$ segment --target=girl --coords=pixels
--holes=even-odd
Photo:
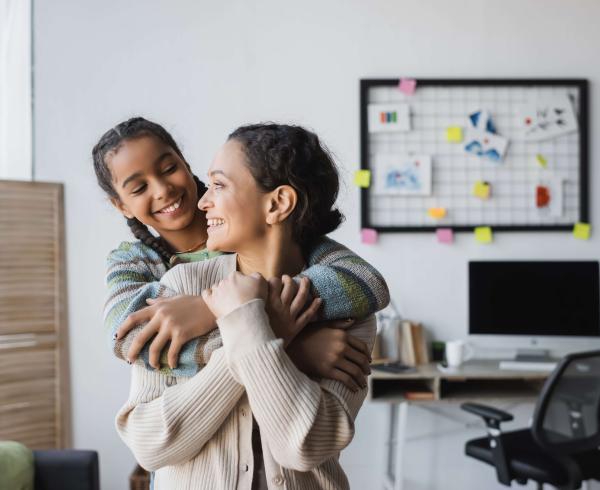
[[[312,380],[294,367],[284,348],[295,337],[299,306],[289,288],[291,283],[278,281],[281,275],[298,275],[306,265],[306,251],[316,239],[338,227],[342,216],[334,206],[339,183],[335,166],[315,135],[299,127],[276,125],[254,125],[237,129],[218,153],[209,171],[210,189],[198,203],[208,219],[208,248],[235,252],[205,261],[182,265],[167,272],[160,283],[178,293],[201,295],[217,319],[224,346],[215,350],[203,370],[190,378],[176,378],[134,366],[129,400],[116,417],[118,432],[143,466],[156,471],[156,489],[279,489],[348,489],[348,482],[338,462],[339,453],[353,438],[354,420],[367,392],[364,388],[354,393],[335,380]],[[375,321],[372,315],[352,325],[351,331],[371,348],[375,333]],[[272,278],[267,284],[261,276]]]
[[[175,263],[205,260],[219,254],[206,249],[207,225],[204,213],[195,205],[207,189],[192,172],[177,144],[164,128],[142,118],[133,118],[118,125],[104,134],[93,150],[94,166],[99,185],[104,189],[113,204],[125,217],[138,242],[124,242],[109,255],[107,279],[109,294],[105,309],[105,323],[111,333],[114,353],[120,358],[134,361],[139,351],[146,368],[159,367],[166,373],[182,376],[192,376],[206,363],[212,351],[221,344],[214,319],[201,297],[185,295],[167,298],[166,288],[158,281]],[[344,247],[328,239],[322,238],[306,249],[308,267],[299,276],[309,278],[314,289],[313,294],[323,299],[322,318],[327,319],[354,317],[359,318],[383,308],[390,301],[386,283],[376,270]],[[367,362],[368,355],[363,344],[339,329],[307,329],[290,348],[290,352],[310,373],[341,380],[357,388],[352,379],[362,377],[361,371],[368,372]],[[311,366],[306,365],[306,354],[312,349],[323,356]],[[305,322],[319,305],[318,299],[298,321]],[[160,236],[153,236],[147,227],[152,227]],[[146,327],[131,328],[147,321]],[[300,287],[307,288],[306,279]],[[322,352],[326,345],[332,350]],[[323,362],[324,358],[330,359],[329,364]]]

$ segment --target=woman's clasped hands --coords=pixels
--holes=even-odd
[[[289,356],[299,369],[309,376],[338,380],[354,391],[366,387],[366,377],[370,372],[370,353],[366,344],[346,331],[352,324],[353,320],[337,320],[314,323],[322,303],[320,298],[310,299],[310,280],[304,277],[298,282],[286,275],[265,280],[259,273],[245,275],[239,272],[233,272],[219,283],[203,292],[202,297],[192,296],[179,296],[148,300],[149,306],[130,315],[119,328],[116,338],[121,339],[136,326],[146,323],[135,337],[128,351],[128,360],[133,363],[146,343],[150,342],[149,355],[150,364],[156,368],[160,367],[161,351],[168,349],[167,359],[170,367],[175,369],[182,346],[194,338],[205,335],[216,328],[215,318],[221,318],[251,300],[263,299],[271,327],[276,337],[283,339]]]

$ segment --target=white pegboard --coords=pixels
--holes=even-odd
[[[370,86],[367,93],[367,104],[380,103],[407,103],[410,107],[412,129],[407,132],[367,132],[369,166],[375,179],[377,175],[377,155],[385,154],[404,155],[430,155],[432,159],[432,192],[430,196],[377,195],[370,191],[367,201],[369,225],[376,228],[396,227],[493,226],[556,226],[572,224],[580,220],[580,136],[582,127],[576,132],[541,141],[524,141],[518,124],[521,107],[536,98],[569,95],[575,111],[579,116],[580,93],[578,87],[573,85],[539,86],[475,86],[471,85],[427,86],[418,87],[414,95],[406,95],[393,86]],[[470,123],[468,115],[480,110],[489,110],[498,134],[509,139],[509,146],[503,161],[498,163],[467,153],[463,143],[446,142],[446,129],[451,126],[467,127]],[[535,185],[547,183],[553,177],[563,177],[563,211],[561,216],[554,216],[545,209],[535,208]],[[482,180],[492,184],[492,197],[486,201],[472,196],[473,183]],[[440,220],[431,219],[426,211],[434,206],[448,209],[448,215]],[[549,161],[546,170],[533,162],[536,154],[542,154]]]

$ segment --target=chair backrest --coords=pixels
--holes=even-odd
[[[597,448],[600,444],[600,350],[569,355],[562,359],[544,385],[534,413],[532,431],[534,439],[547,450],[560,454],[567,454]]]

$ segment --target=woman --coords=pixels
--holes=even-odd
[[[133,365],[130,399],[117,415],[117,430],[143,467],[155,471],[155,488],[200,489],[267,488],[273,489],[348,488],[348,482],[338,462],[339,452],[350,443],[354,432],[354,420],[367,392],[365,387],[354,392],[337,380],[311,379],[296,368],[284,348],[298,333],[296,318],[303,313],[296,295],[277,278],[300,273],[306,264],[305,253],[315,241],[339,226],[342,216],[334,206],[338,190],[338,175],[332,160],[315,135],[299,127],[276,125],[254,125],[237,129],[217,154],[209,172],[210,187],[199,203],[208,220],[208,249],[235,252],[202,262],[181,265],[166,273],[160,282],[175,293],[195,295],[204,290],[203,298],[217,320],[224,347],[215,350],[203,370],[190,378],[176,378]],[[375,332],[373,316],[357,321],[349,331],[372,348]],[[270,278],[268,286],[263,277]]]

